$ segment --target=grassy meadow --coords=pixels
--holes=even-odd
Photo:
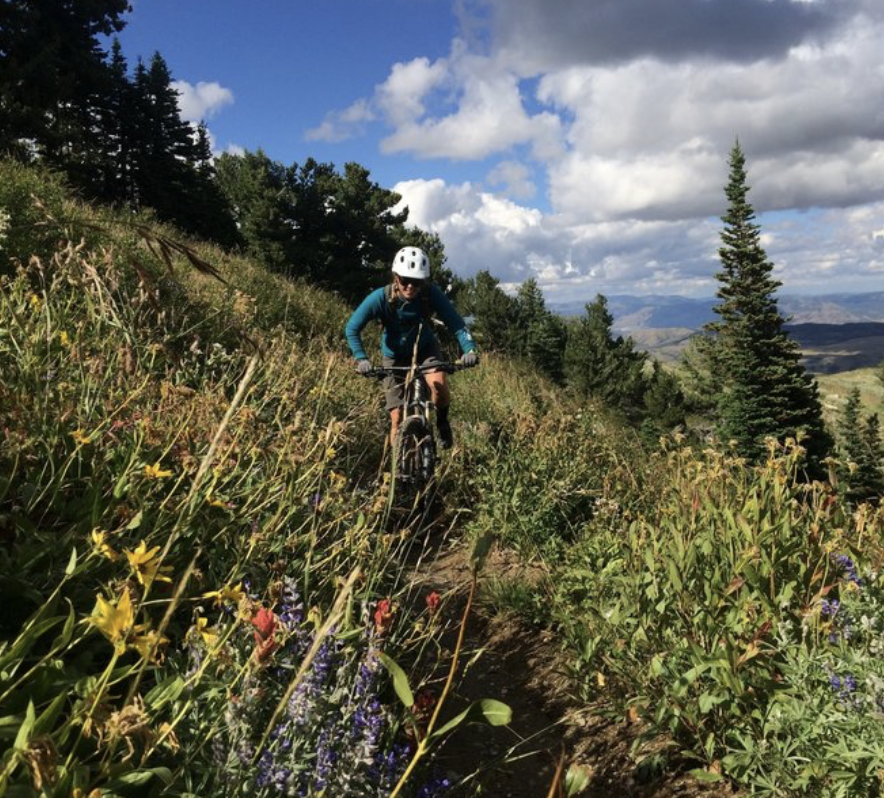
[[[477,795],[434,769],[433,749],[462,722],[507,723],[507,707],[490,699],[453,718],[444,707],[451,656],[439,644],[450,596],[416,595],[407,578],[422,531],[403,514],[387,469],[380,392],[354,374],[340,337],[348,311],[336,298],[139,218],[78,203],[54,176],[2,162],[0,172],[0,594],[0,795],[80,796],[209,795],[397,796]],[[643,728],[634,753],[637,774],[690,767],[697,778],[760,795],[879,796],[884,778],[884,509],[847,506],[831,484],[802,482],[800,441],[770,446],[768,461],[754,469],[730,454],[671,438],[652,451],[602,406],[577,405],[525,366],[486,356],[481,367],[454,377],[456,448],[443,467],[438,522],[480,553],[492,539],[548,574],[528,586],[487,581],[482,598],[552,632],[578,701]],[[568,781],[569,796],[592,784],[589,776]]]

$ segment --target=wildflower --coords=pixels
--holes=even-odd
[[[255,628],[254,637],[256,645],[255,655],[259,662],[266,660],[273,652],[278,647],[274,637],[278,621],[273,611],[262,607],[252,620],[252,624]]]
[[[821,615],[825,618],[832,619],[836,616],[840,609],[840,602],[836,599],[831,600],[823,599],[821,602],[820,607]]]
[[[91,437],[85,433],[83,429],[79,428],[70,434],[77,445],[87,445],[91,443]]]
[[[169,643],[169,639],[155,631],[149,631],[144,634],[134,636],[130,642],[130,646],[137,651],[143,659],[149,659],[154,662],[162,662],[163,656],[159,649]],[[135,627],[135,631],[138,631],[144,627]]]
[[[374,616],[375,631],[380,635],[385,634],[389,629],[392,623],[393,615],[393,609],[390,599],[382,599],[377,604]]]
[[[432,617],[437,611],[442,598],[440,596],[435,590],[426,596],[426,604],[428,612]]]
[[[858,587],[862,587],[862,580],[858,575],[855,564],[847,555],[843,555],[834,556],[833,559],[836,565],[849,582]]]
[[[141,585],[149,586],[155,580],[171,582],[171,578],[166,575],[171,569],[169,566],[160,568],[160,560],[156,557],[160,547],[156,546],[148,551],[146,543],[143,539],[134,552],[128,550],[124,551],[131,567]]]
[[[223,509],[232,509],[233,507],[232,502],[226,502],[222,500],[213,498],[211,492],[207,495],[206,499],[210,506],[211,506]]]
[[[98,595],[96,608],[88,620],[93,625],[99,629],[114,646],[117,654],[122,654],[125,650],[125,639],[134,622],[134,614],[128,589],[125,589],[115,606],[108,602],[100,595]]]
[[[94,547],[99,554],[114,562],[119,557],[118,553],[114,551],[106,541],[106,532],[97,527],[91,531],[91,537]]]
[[[235,586],[224,585],[220,590],[212,591],[203,594],[202,598],[210,598],[214,599],[215,605],[219,607],[222,603],[229,602],[238,605],[245,594],[242,588],[242,583]]]
[[[430,689],[420,692],[411,708],[411,711],[416,721],[422,724],[429,720],[432,711],[436,704],[436,698]]]
[[[204,617],[198,617],[196,624],[196,631],[205,643],[208,648],[213,648],[218,638],[218,633],[212,629],[208,627],[208,619]]]
[[[449,778],[440,777],[435,777],[421,787],[417,794],[417,798],[435,798],[449,791],[451,784]]]
[[[67,332],[62,330],[59,334],[59,341],[63,347],[69,347],[71,343]]]
[[[29,298],[29,302],[32,308],[35,313],[39,313],[42,308],[43,301],[39,296],[35,294],[31,294]]]
[[[159,479],[172,476],[173,471],[167,470],[161,470],[159,461],[153,465],[145,465],[144,470],[145,477],[149,479]]]

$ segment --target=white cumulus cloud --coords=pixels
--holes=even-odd
[[[445,59],[416,58],[396,65],[360,107],[387,131],[379,143],[382,153],[435,161],[443,175],[446,162],[476,163],[475,179],[448,184],[444,179],[406,181],[396,186],[411,209],[411,221],[441,234],[454,269],[468,275],[484,267],[508,284],[536,275],[550,296],[602,293],[713,294],[729,151],[738,138],[747,157],[751,200],[763,226],[768,252],[787,291],[850,290],[884,289],[884,77],[884,4],[876,0],[473,0],[459,4],[463,24]]]
[[[183,119],[190,122],[198,122],[210,118],[222,108],[233,103],[234,99],[232,91],[216,82],[205,82],[201,81],[194,85],[182,80],[172,81],[172,87],[178,94],[178,103],[180,112]]]

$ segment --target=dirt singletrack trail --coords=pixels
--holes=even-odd
[[[600,717],[568,695],[568,680],[553,634],[529,627],[512,616],[493,612],[477,598],[469,618],[457,677],[440,719],[440,724],[479,698],[494,698],[509,705],[513,714],[511,725],[497,728],[479,724],[463,726],[444,741],[437,755],[437,767],[455,783],[473,777],[449,794],[453,797],[488,796],[495,798],[546,798],[549,794],[559,756],[564,749],[567,760],[591,768],[590,786],[580,795],[589,798],[615,797],[634,798],[734,798],[729,790],[702,784],[684,774],[673,773],[642,780],[628,751],[638,729]],[[451,626],[443,639],[443,651],[448,657],[440,666],[447,670],[471,582],[470,553],[464,542],[443,537],[425,549],[410,577],[415,596],[435,590],[446,599],[445,612]],[[522,569],[515,556],[494,548],[479,579],[517,576]]]

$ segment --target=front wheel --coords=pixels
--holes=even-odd
[[[434,452],[430,452],[428,458],[428,450],[427,441],[432,448],[432,436],[424,419],[418,416],[411,416],[402,423],[397,438],[397,478],[406,483],[419,487],[427,482],[432,476],[435,464]]]

